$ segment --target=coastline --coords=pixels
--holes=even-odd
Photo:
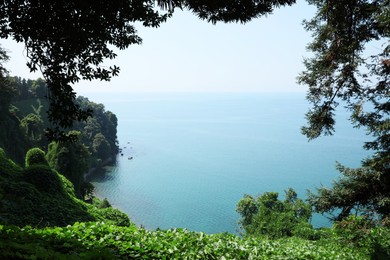
[[[114,158],[114,155],[112,155],[103,161],[98,165],[89,169],[84,175],[84,181],[85,181],[94,173],[98,170],[103,168],[105,166],[109,165],[109,163],[111,163],[115,160],[116,154]]]

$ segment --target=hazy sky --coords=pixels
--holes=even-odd
[[[178,11],[165,23],[158,29],[137,27],[138,33],[143,39],[143,44],[139,46],[134,45],[123,51],[117,51],[118,57],[113,61],[109,61],[105,65],[117,64],[121,69],[121,74],[109,82],[102,82],[98,81],[78,83],[75,89],[80,94],[91,92],[140,92],[155,91],[159,92],[174,91],[244,91],[267,92],[288,92],[305,91],[305,87],[297,85],[296,78],[299,72],[303,70],[302,59],[310,55],[306,50],[306,46],[311,40],[310,34],[303,29],[302,20],[311,18],[314,14],[315,9],[302,0],[294,6],[275,10],[274,14],[258,19],[246,24],[222,24],[213,25],[199,19],[189,11]],[[10,40],[0,40],[1,45],[10,52],[11,60],[5,66],[11,71],[11,75],[17,75],[27,78],[37,78],[41,74],[29,74],[22,44],[17,44]]]

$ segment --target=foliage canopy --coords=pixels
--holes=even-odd
[[[277,238],[293,236],[301,229],[307,227],[311,228],[309,221],[311,218],[311,209],[310,205],[297,197],[297,193],[291,188],[285,191],[285,199],[282,201],[278,199],[278,192],[266,192],[256,198],[249,195],[246,195],[238,202],[236,211],[242,216],[240,223],[246,235],[253,236],[266,236],[273,239]]]
[[[313,41],[307,48],[313,53],[313,57],[304,61],[306,70],[299,75],[298,82],[309,87],[307,98],[313,106],[306,115],[307,125],[302,128],[302,132],[310,139],[316,138],[321,135],[329,135],[334,132],[335,118],[335,110],[341,103],[351,112],[350,118],[355,127],[364,127],[373,140],[365,143],[364,148],[374,151],[372,157],[364,160],[362,169],[353,170],[338,166],[343,176],[331,189],[322,188],[318,189],[318,195],[311,194],[311,201],[317,210],[321,212],[329,212],[337,208],[342,209],[338,219],[345,217],[354,209],[360,211],[369,210],[389,217],[390,209],[390,72],[390,2],[386,0],[365,0],[357,1],[343,0],[339,1],[309,0],[308,2],[317,7],[317,12],[314,18],[304,22],[305,28],[313,33]],[[367,47],[375,45],[377,52],[369,56],[365,51]]]

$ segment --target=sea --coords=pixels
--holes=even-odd
[[[336,161],[348,167],[359,167],[362,159],[368,157],[370,153],[362,148],[364,142],[369,140],[363,129],[355,129],[348,120],[349,114],[341,105],[336,114],[336,133],[332,136],[324,136],[311,141],[301,134],[300,129],[305,123],[305,114],[310,106],[303,93],[121,93],[101,94],[97,93],[86,96],[92,101],[104,104],[106,109],[116,114],[118,119],[118,138],[121,151],[114,164],[94,173],[89,179],[95,187],[95,195],[100,198],[107,198],[113,206],[127,214],[134,223],[147,229],[185,228],[192,231],[199,231],[207,233],[238,232],[240,215],[235,211],[238,201],[246,194],[257,196],[265,192],[278,191],[280,199],[284,199],[284,190],[291,187],[298,193],[298,197],[306,199],[308,190],[315,192],[316,187],[329,186],[340,177],[340,173],[335,169]],[[311,222],[315,227],[330,226],[328,216],[314,214]]]

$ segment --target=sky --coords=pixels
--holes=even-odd
[[[304,92],[307,88],[296,83],[296,77],[304,68],[302,63],[304,58],[310,56],[306,49],[307,44],[311,41],[310,33],[305,31],[302,25],[303,19],[311,19],[315,12],[315,8],[309,5],[303,0],[298,0],[294,6],[276,9],[273,14],[257,19],[245,24],[237,24],[233,23],[213,25],[199,19],[189,11],[175,11],[174,16],[158,28],[145,28],[141,26],[135,27],[143,40],[142,45],[134,45],[125,50],[117,50],[118,57],[114,60],[105,62],[104,66],[116,65],[121,68],[120,74],[109,82],[93,81],[84,81],[77,83],[74,87],[77,93],[82,95],[94,92],[108,93],[135,92]],[[38,73],[31,74],[27,68],[24,47],[11,40],[0,40],[1,46],[9,51],[10,61],[5,64],[11,75],[16,75],[26,78],[34,79],[42,75]]]

